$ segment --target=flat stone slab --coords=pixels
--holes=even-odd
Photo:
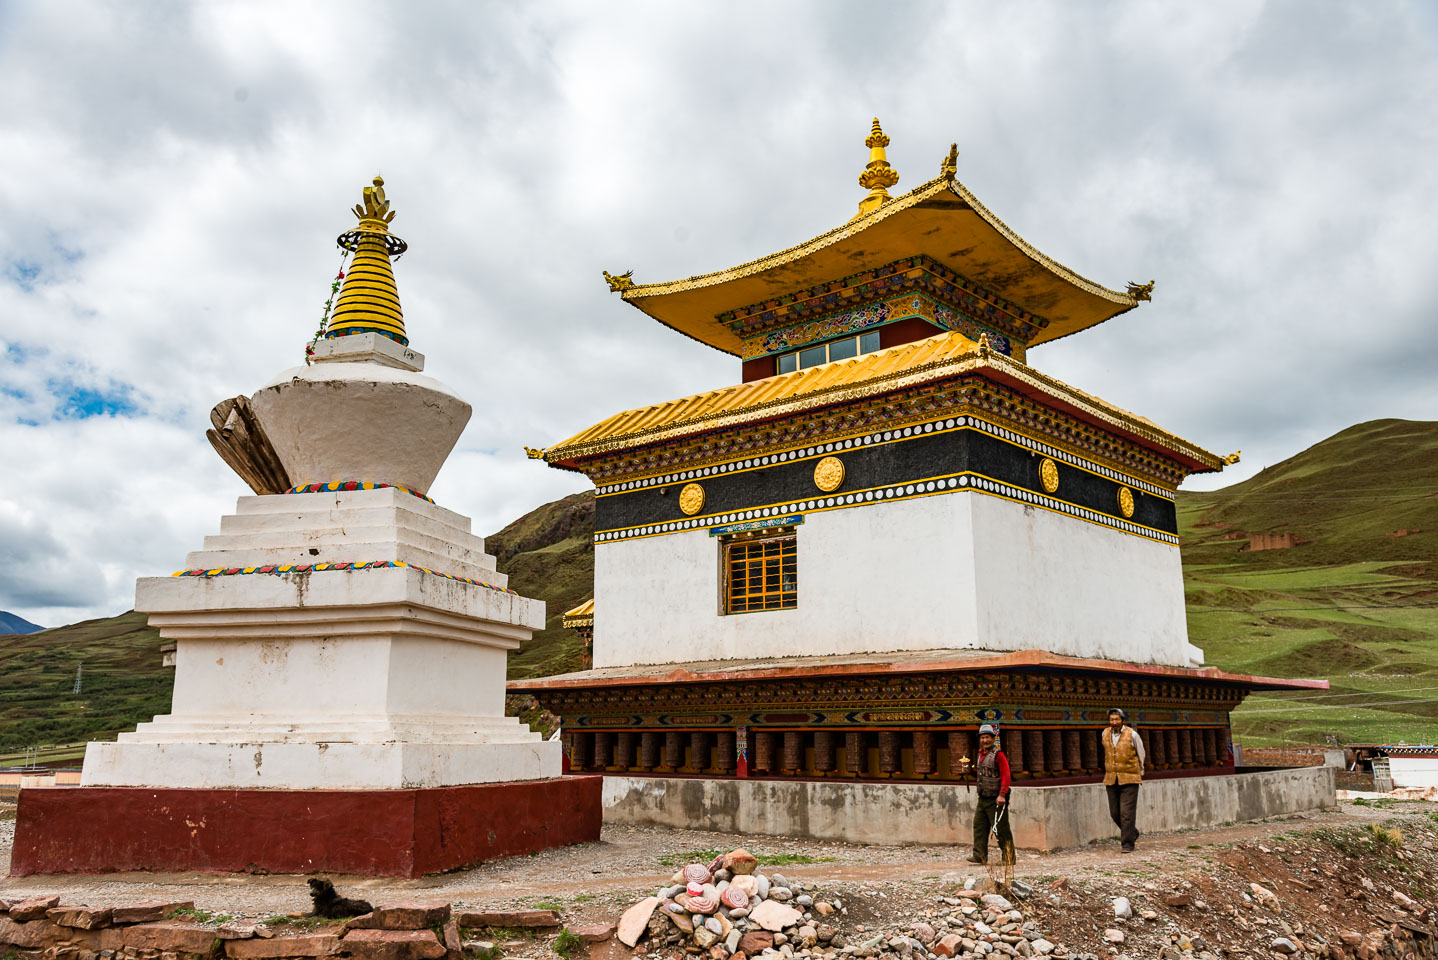
[[[417,930],[427,929],[447,922],[451,916],[451,904],[446,901],[414,901],[383,905],[375,908],[371,913],[353,919],[346,925],[350,929]]]
[[[459,926],[468,928],[489,927],[514,928],[558,928],[561,924],[558,912],[551,910],[530,910],[526,911],[499,911],[463,912],[457,915]]]
[[[60,899],[58,895],[51,895],[29,898],[12,904],[9,909],[9,918],[17,922],[26,922],[46,918],[49,910],[58,906]]]
[[[228,940],[225,944],[226,955],[237,960],[268,960],[268,958],[311,957],[325,956],[339,951],[341,942],[338,936],[331,934],[311,934],[305,935],[278,937],[271,939],[256,939]]]
[[[194,910],[194,901],[168,901],[152,900],[124,906],[114,907],[112,911],[112,923],[118,924],[152,923],[167,919],[180,910]]]
[[[446,949],[431,930],[402,930],[358,929],[347,934],[342,942],[343,949],[358,960],[435,960],[446,955]]]
[[[111,925],[113,912],[112,908],[95,908],[79,906],[75,907],[55,907],[47,910],[47,916],[50,921],[60,926],[88,930],[100,929]]]

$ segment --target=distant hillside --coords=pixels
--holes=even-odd
[[[20,635],[33,633],[45,629],[40,626],[11,613],[0,611],[0,636],[13,634]]]
[[[108,738],[158,714],[169,712],[173,672],[162,667],[159,632],[146,626],[145,615],[131,612],[110,618],[93,620],[8,638],[0,646],[0,752],[14,752],[34,744],[70,743],[97,738]],[[80,694],[73,693],[77,669],[83,665]]]

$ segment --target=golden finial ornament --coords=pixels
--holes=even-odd
[[[1141,284],[1130,282],[1127,285],[1127,294],[1136,301],[1151,301],[1151,294],[1155,285],[1155,281],[1151,281],[1147,283]]]
[[[543,459],[545,452],[544,448],[531,448],[526,445],[523,448],[528,459]]]
[[[403,344],[408,345],[401,307],[390,259],[407,250],[407,242],[389,233],[388,226],[396,215],[385,195],[383,178],[376,176],[369,187],[364,187],[362,203],[352,208],[359,221],[358,227],[340,235],[336,240],[339,246],[354,253],[325,333],[326,339],[361,333],[378,333]]]
[[[1237,450],[1232,453],[1221,458],[1222,463],[1226,466],[1230,466],[1238,464],[1240,461],[1241,450]]]
[[[603,275],[608,285],[611,292],[625,292],[634,286],[632,278],[633,271],[632,269],[622,274],[616,275],[612,275],[607,271],[603,271]]]
[[[891,198],[886,189],[897,184],[900,178],[887,161],[885,150],[891,139],[883,133],[878,118],[874,118],[870,135],[864,143],[870,148],[870,159],[864,171],[859,177],[858,184],[871,192],[860,202],[856,218],[879,208],[882,204]]]
[[[952,143],[949,152],[941,163],[941,167],[940,176],[947,182],[952,182],[956,179],[957,169],[958,152],[956,143]]]

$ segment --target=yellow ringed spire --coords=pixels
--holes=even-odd
[[[886,189],[897,184],[900,178],[887,161],[885,149],[890,144],[890,138],[882,132],[879,118],[874,118],[870,135],[864,143],[870,148],[870,159],[858,180],[860,186],[870,190],[869,194],[859,203],[859,211],[854,220],[876,209],[891,198]]]
[[[376,176],[372,185],[363,189],[363,202],[352,209],[359,220],[358,227],[340,235],[336,241],[342,248],[355,252],[325,333],[326,339],[360,333],[378,333],[408,346],[401,307],[391,264],[391,257],[401,255],[407,248],[406,242],[390,233],[388,227],[396,215],[385,196],[382,177]]]

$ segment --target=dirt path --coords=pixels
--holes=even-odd
[[[335,878],[343,889],[376,902],[422,896],[477,907],[554,905],[575,921],[613,917],[615,907],[659,886],[676,867],[704,852],[745,846],[763,856],[781,858],[781,864],[769,868],[790,876],[821,881],[827,887],[846,888],[899,902],[931,899],[936,889],[968,876],[981,876],[982,868],[966,863],[967,847],[873,846],[649,828],[606,827],[599,842],[486,864],[472,869],[418,880]],[[1333,810],[1211,829],[1142,837],[1137,854],[1121,854],[1115,841],[1049,854],[1020,853],[1015,876],[1045,883],[1049,878],[1126,875],[1137,880],[1191,867],[1203,851],[1257,842],[1289,831],[1360,825],[1405,809],[1432,810],[1433,804],[1415,803],[1374,807],[1344,803]],[[56,892],[67,901],[94,905],[151,898],[192,899],[201,910],[250,916],[302,912],[309,907],[303,877],[287,875],[142,874],[89,877],[54,876],[0,879],[0,897]],[[9,824],[0,820],[0,872],[8,873],[10,846]]]

